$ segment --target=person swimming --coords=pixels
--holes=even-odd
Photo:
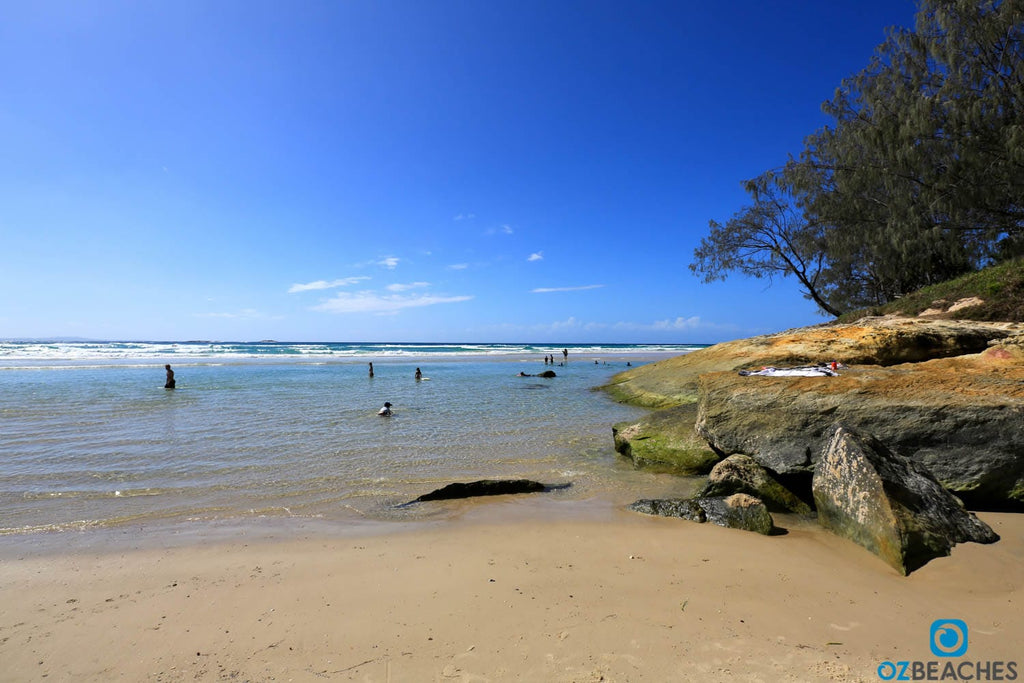
[[[391,416],[392,412],[391,408],[392,404],[389,402],[385,402],[382,408],[378,411],[377,416]]]

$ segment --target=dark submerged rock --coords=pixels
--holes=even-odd
[[[549,486],[529,479],[518,479],[514,480],[483,480],[465,483],[453,483],[420,496],[407,504],[439,500],[461,499],[472,497],[543,492],[568,487],[569,484]]]
[[[720,526],[751,531],[767,535],[772,532],[773,524],[771,516],[763,502],[747,494],[739,493],[728,496],[702,497],[687,499],[645,499],[639,500],[630,505],[629,509],[642,513],[661,516],[677,517],[700,523],[708,522]]]
[[[812,487],[820,523],[835,533],[854,541],[877,555],[905,576],[932,559],[950,554],[953,545],[962,542],[992,543],[1000,539],[990,527],[964,508],[959,500],[943,487],[922,464],[893,452],[874,437],[858,433],[838,424],[831,432],[814,474]]]

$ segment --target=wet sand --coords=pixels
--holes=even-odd
[[[505,498],[454,505],[449,519],[337,534],[298,530],[277,538],[243,536],[161,546],[156,538],[138,548],[80,548],[65,552],[26,552],[24,545],[0,544],[0,680],[251,681],[878,681],[878,666],[885,661],[1019,661],[1024,634],[1024,515],[980,513],[1003,538],[995,545],[964,544],[905,578],[862,549],[796,518],[776,517],[788,533],[770,537],[678,520],[647,517],[610,507],[600,513],[574,514],[571,506],[531,506],[530,497]],[[939,618],[964,620],[969,628],[969,651],[961,658],[938,660],[929,650],[929,626]]]

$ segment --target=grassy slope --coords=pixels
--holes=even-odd
[[[970,274],[954,280],[927,287],[886,305],[851,312],[839,317],[838,322],[851,322],[866,315],[896,314],[914,316],[927,309],[947,309],[958,301],[971,298],[979,298],[983,303],[936,315],[936,317],[966,320],[1024,322],[1024,259],[1017,259]]]

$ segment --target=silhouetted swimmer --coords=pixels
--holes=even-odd
[[[564,348],[563,348],[562,352],[564,360],[566,360],[567,362],[568,350]]]
[[[175,389],[175,383],[174,372],[169,364],[165,364],[166,376],[166,380],[164,388],[167,389]]]
[[[370,362],[369,365],[369,377],[372,378],[374,377],[374,371],[372,362]]]
[[[383,416],[388,417],[392,415],[391,405],[393,405],[389,402],[385,402],[382,408],[377,412],[378,416]]]
[[[415,379],[417,380],[421,380],[422,378],[422,374],[420,368],[417,367],[415,371]]]

